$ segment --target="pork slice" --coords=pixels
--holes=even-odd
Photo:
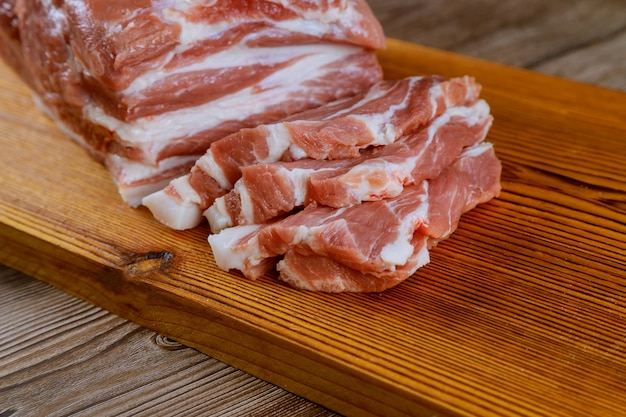
[[[399,284],[412,275],[415,271],[429,262],[428,237],[420,234],[415,234],[412,244],[415,249],[406,264],[399,266],[394,269],[376,273],[364,273],[340,263],[326,256],[301,254],[293,249],[288,250],[283,257],[277,264],[276,268],[280,272],[279,279],[296,288],[312,291],[329,292],[382,292]]]
[[[488,104],[484,100],[480,100],[470,107],[452,107],[421,130],[413,132],[390,145],[378,148],[372,156],[363,158],[358,164],[340,169],[315,172],[309,178],[310,199],[332,207],[343,207],[365,201],[371,201],[398,196],[405,186],[414,184],[426,179],[434,179],[456,159],[463,149],[483,141],[487,135],[493,121]]]
[[[413,253],[414,248],[409,243],[414,230],[426,219],[428,207],[427,200],[427,182],[415,186],[406,188],[402,199],[368,202],[346,208],[336,209],[324,206],[307,206],[304,210],[273,223],[261,225],[257,232],[246,238],[244,246],[246,262],[253,265],[259,264],[266,259],[282,255],[292,248],[296,248],[300,253],[314,255],[326,256],[340,263],[363,272],[382,272],[405,264]],[[212,247],[218,245],[222,235],[227,241],[234,242],[229,236],[238,233],[239,225],[222,230],[219,234],[210,236],[209,241]],[[251,278],[256,278],[253,271],[237,268],[245,275]],[[240,256],[231,255],[228,262],[232,262]],[[243,246],[236,245],[234,251],[239,252]],[[220,266],[220,259],[216,253],[216,260]]]
[[[435,179],[407,187],[395,198],[363,203],[339,209],[322,206],[309,205],[304,210],[284,218],[259,225],[247,225],[230,227],[208,237],[218,266],[226,270],[239,269],[247,278],[256,279],[269,268],[268,259],[275,260],[292,250],[301,256],[320,256],[364,274],[384,276],[398,269],[411,270],[423,264],[415,259],[424,259],[423,255],[417,256],[416,252],[422,251],[424,239],[436,241],[446,238],[455,229],[462,213],[496,196],[500,189],[500,163],[496,157],[491,144],[483,142],[463,152],[456,161]],[[298,279],[286,277],[286,281]],[[287,275],[288,267],[282,270]],[[262,270],[256,267],[263,264]]]
[[[453,165],[441,175],[431,182],[429,186],[429,202],[428,219],[421,227],[422,232],[429,236],[431,245],[450,236],[456,229],[462,214],[498,196],[501,190],[500,178],[502,169],[500,160],[496,156],[492,144],[487,142],[466,148]]]
[[[313,291],[336,292],[380,292],[399,284],[429,262],[428,250],[453,233],[457,226],[462,214],[498,195],[500,191],[500,181],[501,165],[488,142],[467,149],[453,166],[454,172],[447,170],[438,178],[429,182],[428,195],[428,219],[413,234],[412,245],[416,248],[406,264],[381,272],[361,272],[330,257],[303,253],[296,248],[288,250],[276,266],[280,273],[279,278],[293,287]]]
[[[435,75],[423,77],[410,77],[395,81],[384,81],[373,87],[363,101],[350,108],[338,112],[331,117],[319,121],[301,120],[287,124],[294,145],[289,148],[286,159],[299,159],[306,156],[316,159],[332,159],[358,157],[360,150],[366,147],[391,144],[404,134],[422,127],[451,107],[469,105],[477,101],[479,96],[481,87],[469,76],[447,80]]]
[[[266,164],[255,164],[241,168],[242,177],[235,183],[234,188],[226,194],[216,199],[213,203],[203,214],[208,221],[213,233],[217,233],[223,229],[235,225],[261,223],[271,219],[292,212],[294,208],[303,206],[311,203],[309,178],[316,173],[333,172],[352,166],[363,158],[358,159],[322,160],[308,159],[286,162],[281,162]],[[364,157],[372,152],[364,152]]]
[[[241,168],[258,163],[269,163],[281,160],[358,158],[362,150],[370,146],[387,145],[394,142],[405,133],[422,127],[452,107],[470,105],[478,100],[480,87],[471,76],[445,80],[437,76],[423,77],[411,77],[397,81],[382,81],[376,84],[358,101],[347,99],[329,104],[279,123],[245,129],[214,142],[185,179],[173,182],[163,190],[145,199],[144,203],[160,221],[171,227],[182,225],[187,228],[196,226],[199,220],[196,213],[205,210],[213,204],[214,200],[230,191],[241,176]]]
[[[452,107],[434,120],[428,126],[404,136],[393,143],[361,154],[359,158],[318,162],[310,159],[288,162],[249,165],[241,169],[242,175],[230,192],[216,200],[204,213],[214,233],[232,225],[259,223],[290,212],[294,209],[314,201],[332,207],[343,207],[365,201],[373,201],[396,196],[407,186],[437,177],[441,171],[451,164],[464,148],[483,141],[487,134],[492,120],[487,103],[480,100],[470,107]]]

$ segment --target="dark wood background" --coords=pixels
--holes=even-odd
[[[626,3],[622,0],[570,0],[528,0],[521,2],[510,0],[445,0],[441,1],[401,0],[376,0],[368,2],[381,22],[387,36],[505,64],[521,67],[619,90],[626,90]]]
[[[329,416],[335,414],[313,403],[86,303],[9,268],[0,265],[0,416],[64,415],[69,414],[92,415],[170,415],[177,413],[188,415]],[[509,65],[517,66],[626,92],[626,3],[622,0],[528,0],[523,2],[512,0],[433,1],[377,0],[369,2],[388,36]]]

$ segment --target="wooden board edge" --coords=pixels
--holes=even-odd
[[[264,331],[232,316],[209,310],[205,306],[184,300],[190,308],[185,311],[175,308],[181,304],[180,296],[152,284],[148,273],[139,280],[125,278],[124,269],[110,267],[0,223],[0,247],[7,248],[0,253],[0,263],[33,277],[132,322],[177,341],[241,370],[343,415],[374,416],[433,416],[451,412],[444,405],[431,403],[428,398],[419,398],[415,392],[409,395],[388,384],[370,380],[356,370],[333,362],[332,358],[325,358],[321,354]],[[165,314],[169,317],[176,316],[176,321],[163,321],[161,311],[168,308],[176,309],[176,314]],[[22,261],[33,257],[39,260],[36,264]]]

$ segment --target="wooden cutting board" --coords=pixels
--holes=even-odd
[[[169,230],[152,219],[145,209],[130,209],[120,200],[106,170],[92,160],[33,106],[28,90],[5,66],[0,66],[0,133],[2,172],[0,179],[0,262],[23,271],[111,311],[344,414],[508,416],[529,415],[626,415],[626,94],[572,82],[396,41],[391,39],[387,50],[379,54],[388,78],[437,73],[445,76],[474,75],[484,87],[483,96],[490,104],[496,121],[489,135],[503,164],[502,196],[465,215],[455,235],[432,250],[432,262],[403,284],[381,294],[321,294],[293,290],[269,276],[254,283],[217,269],[207,242],[208,227],[182,232]]]

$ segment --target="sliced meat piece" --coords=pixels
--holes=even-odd
[[[295,208],[314,202],[333,207],[343,207],[365,201],[373,201],[398,196],[404,187],[428,179],[436,178],[440,172],[452,163],[464,148],[483,141],[492,123],[489,107],[485,101],[480,100],[470,107],[451,107],[424,128],[402,137],[393,143],[362,154],[359,158],[318,162],[310,159],[290,162],[279,162],[268,164],[256,164],[241,168],[242,176],[229,193],[215,200],[214,204],[204,212],[214,234],[231,225],[262,223],[274,217],[289,213]]]
[[[405,186],[415,184],[425,179],[434,179],[459,156],[463,149],[483,141],[486,137],[493,121],[489,107],[485,101],[480,100],[470,107],[452,107],[425,128],[410,134],[390,145],[376,149],[372,157],[365,157],[363,162],[352,167],[334,171],[316,172],[310,178],[311,199],[319,203],[333,207],[343,207],[365,201],[371,201],[398,196]]]
[[[364,274],[383,277],[385,281],[393,284],[411,274],[423,263],[424,255],[419,255],[423,250],[425,239],[434,243],[449,236],[458,224],[461,214],[497,195],[500,190],[500,164],[490,143],[482,143],[468,149],[436,179],[406,187],[398,197],[355,205],[345,208],[334,209],[329,207],[310,205],[300,212],[282,219],[260,225],[249,225],[230,227],[208,238],[218,266],[224,270],[238,269],[248,278],[255,279],[273,267],[273,262],[292,250],[300,256],[319,256],[328,258],[334,262]],[[325,285],[317,283],[316,288],[342,288],[336,284]],[[293,284],[299,276],[286,275],[285,280]],[[342,279],[340,274],[326,276],[331,281]],[[290,266],[281,266],[281,273],[289,274]],[[354,288],[354,283],[346,283],[344,288]],[[300,287],[312,285],[305,282]]]
[[[360,150],[366,147],[391,144],[404,134],[425,125],[451,107],[471,104],[478,100],[480,89],[473,78],[467,77],[453,79],[449,81],[438,76],[410,77],[395,81],[384,81],[373,87],[365,98],[353,106],[320,120],[309,120],[301,118],[284,124],[289,131],[292,143],[284,159],[300,159],[307,157],[318,159],[358,158]]]
[[[428,237],[421,234],[415,234],[412,244],[415,249],[406,264],[397,267],[392,271],[384,271],[376,274],[361,272],[338,262],[329,257],[317,255],[303,255],[292,249],[288,250],[282,259],[278,262],[276,267],[279,272],[281,280],[296,288],[312,291],[329,292],[381,292],[399,284],[412,275],[415,271],[429,262]]]
[[[450,236],[456,229],[462,214],[472,209],[478,205],[486,202],[499,195],[501,188],[500,180],[501,174],[501,161],[496,157],[492,143],[485,142],[466,149],[451,167],[434,180],[429,182],[428,219],[421,227],[422,232],[430,237],[430,246]]]
[[[213,233],[217,233],[225,228],[236,225],[261,223],[290,212],[295,208],[311,203],[310,176],[328,171],[333,172],[352,166],[359,161],[363,161],[367,156],[373,154],[370,150],[363,154],[363,158],[353,159],[327,160],[304,159],[296,161],[265,164],[255,164],[242,168],[242,177],[235,184],[234,189],[221,197],[217,198],[214,202],[203,214],[207,219]]]
[[[185,180],[177,180],[161,191],[146,198],[144,203],[162,223],[174,228],[188,228],[196,226],[201,220],[200,213],[211,205],[215,199],[227,193],[241,176],[241,168],[257,163],[269,163],[281,160],[354,158],[359,157],[361,149],[375,145],[387,145],[394,142],[405,133],[422,127],[451,107],[474,104],[478,99],[480,87],[471,76],[446,80],[436,76],[423,77],[411,77],[397,81],[383,81],[374,86],[360,100],[346,99],[291,117],[288,121],[240,131],[213,143],[205,155],[201,157]]]
[[[278,221],[258,225],[236,226],[225,229],[209,238],[218,266],[224,269],[238,269],[250,278],[258,278],[256,265],[260,264],[266,259],[283,255],[290,249],[296,248],[300,253],[313,254],[330,257],[336,261],[359,270],[380,272],[405,263],[413,251],[410,236],[427,216],[427,200],[426,182],[419,185],[405,189],[404,199],[369,202],[347,208],[335,209],[329,207],[309,205],[302,211]],[[241,239],[242,230],[249,232]]]

